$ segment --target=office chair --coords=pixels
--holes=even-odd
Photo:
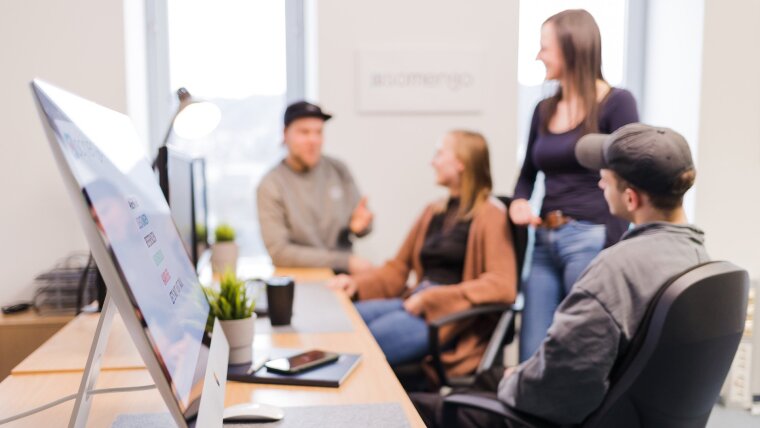
[[[745,324],[748,299],[749,281],[747,272],[728,262],[709,262],[686,271],[664,285],[649,307],[627,353],[614,366],[610,378],[610,388],[600,407],[580,425],[585,428],[610,427],[626,428],[653,427],[697,428],[705,426],[736,352]],[[448,396],[444,401],[444,422],[456,426],[457,410],[462,407],[479,409],[502,416],[514,425],[533,427],[557,427],[546,421],[511,409],[495,398],[462,394]]]
[[[444,317],[430,323],[428,327],[429,347],[428,353],[430,366],[434,371],[440,386],[462,387],[471,385],[478,374],[489,369],[495,365],[502,365],[504,346],[513,340],[515,327],[515,313],[520,310],[513,305],[494,304],[490,305],[482,305]],[[474,374],[450,379],[446,374],[441,356],[449,343],[440,343],[439,332],[442,327],[449,324],[479,317],[491,317],[495,320],[494,329],[482,358]],[[517,226],[512,223],[507,212],[507,223],[510,228],[513,242],[516,261],[517,283],[517,290],[519,294],[522,270],[528,243],[528,229],[524,226]],[[420,385],[419,377],[424,377],[421,369],[420,362],[393,367],[395,372],[407,389],[420,389],[410,385]],[[506,196],[497,197],[508,209],[512,199]]]

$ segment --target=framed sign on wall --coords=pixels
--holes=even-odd
[[[483,109],[484,83],[484,51],[475,48],[461,49],[410,48],[402,49],[363,49],[357,52],[357,110],[362,113],[478,113]]]

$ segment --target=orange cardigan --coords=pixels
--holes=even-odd
[[[462,282],[457,284],[435,287],[420,294],[423,307],[423,317],[429,322],[450,314],[466,310],[477,305],[495,303],[512,304],[516,297],[517,276],[514,251],[510,229],[507,224],[507,212],[503,204],[492,196],[475,211],[469,231]],[[353,276],[358,285],[358,296],[360,300],[404,297],[408,294],[407,279],[412,269],[416,275],[416,287],[424,276],[420,258],[420,254],[430,222],[441,202],[437,202],[427,206],[408,234],[396,256],[380,267],[366,273]],[[446,326],[440,330],[440,337],[443,343],[461,332],[454,348],[441,356],[448,376],[459,376],[471,373],[475,370],[486,348],[494,324],[493,317],[481,317]]]

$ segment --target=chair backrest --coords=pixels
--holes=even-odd
[[[508,211],[510,205],[513,199],[507,196],[500,196],[496,197],[507,207],[507,222],[510,228],[514,245],[518,279],[518,291],[520,284],[520,277],[521,279],[528,243],[528,228],[525,226],[517,226],[513,224],[509,216]]]
[[[476,370],[476,374],[488,370],[496,364],[501,364],[504,346],[511,341],[514,335],[514,330],[515,316],[513,309],[502,314],[495,327],[492,335],[485,352]],[[513,198],[506,196],[499,196],[497,197],[507,208],[507,223],[510,228],[512,237],[515,256],[517,280],[517,290],[520,290],[523,267],[528,244],[528,228],[525,226],[517,226],[513,224],[509,216],[508,210]]]
[[[749,287],[748,273],[729,262],[711,262],[689,270],[665,285],[650,307],[621,364],[613,372],[610,390],[599,409],[592,414],[582,426],[590,428],[613,426],[623,428],[664,426],[678,428],[705,427],[739,344],[745,324]]]

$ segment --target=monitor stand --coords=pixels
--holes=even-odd
[[[218,320],[215,320],[212,332],[213,339],[211,343],[201,399],[197,404],[197,417],[193,420],[184,424],[190,427],[221,427],[224,410],[224,394],[226,383],[229,346]],[[82,428],[86,426],[93,396],[92,392],[97,382],[113,319],[117,307],[111,298],[111,294],[107,292],[82,378],[69,424],[69,428]]]
[[[102,358],[106,348],[113,318],[116,308],[110,297],[110,293],[107,293],[103,304],[94,338],[91,347],[69,424],[69,428],[85,428],[93,396],[89,393],[94,387],[101,369]]]

